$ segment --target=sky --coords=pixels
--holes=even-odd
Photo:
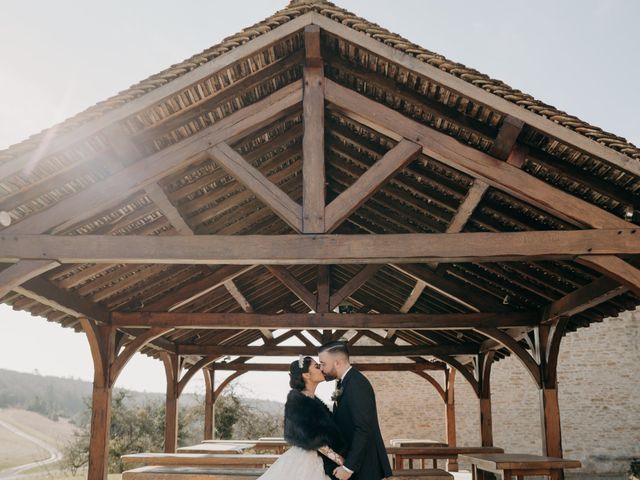
[[[472,67],[590,123],[640,144],[640,90],[637,86],[640,75],[640,31],[637,27],[640,5],[638,0],[449,0],[339,0],[335,3],[450,59]],[[209,0],[55,0],[1,0],[0,5],[0,150],[20,141],[92,105],[266,17],[287,4],[287,0],[239,0],[232,2]],[[0,368],[92,380],[92,364],[85,336],[38,318],[0,306]],[[165,381],[162,363],[138,354],[125,368],[116,386],[145,391],[165,391]],[[240,392],[255,397],[284,401],[288,390],[286,373],[250,373],[235,381]],[[204,387],[201,375],[194,378],[185,390],[202,392]],[[330,385],[324,385],[319,395],[328,398]]]

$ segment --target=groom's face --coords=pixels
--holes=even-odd
[[[321,370],[326,380],[330,381],[334,380],[338,378],[336,356],[327,351],[319,354],[319,358],[320,362]]]

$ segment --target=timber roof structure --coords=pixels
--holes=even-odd
[[[492,350],[496,357],[533,350],[534,327],[563,318],[568,332],[634,308],[640,303],[640,276],[635,226],[640,218],[640,148],[476,71],[427,50],[328,2],[298,0],[269,18],[71,118],[0,153],[0,210],[10,213],[12,224],[1,231],[0,301],[82,332],[87,320],[117,329],[117,345],[158,358],[167,353],[183,355],[187,366],[210,366],[227,354],[247,360],[261,341],[266,355],[293,354],[276,343],[295,336],[312,351],[317,341],[349,335],[353,344],[364,335],[384,346],[370,353],[408,356],[418,363],[449,364],[465,370],[475,354]],[[275,328],[289,331],[274,340]]]

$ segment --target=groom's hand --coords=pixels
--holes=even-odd
[[[334,469],[333,475],[340,480],[348,480],[352,475],[352,474],[342,467],[338,467]]]

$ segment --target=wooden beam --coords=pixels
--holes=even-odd
[[[22,285],[19,289],[19,293],[67,314],[79,318],[86,317],[104,324],[109,324],[109,311],[101,306],[90,301],[74,292],[61,289],[56,286],[52,283],[43,278],[33,278]]]
[[[249,313],[255,312],[251,304],[240,290],[234,281],[231,279],[224,282],[224,285],[227,290],[234,298],[240,306],[244,312]],[[268,339],[272,339],[273,335],[269,329],[260,329],[260,330],[264,337]]]
[[[225,265],[218,268],[205,277],[201,279],[186,285],[156,301],[144,307],[143,311],[172,311],[184,306],[223,285],[226,281],[231,280],[254,268],[254,266]]]
[[[21,285],[25,282],[59,266],[59,262],[47,260],[22,260],[17,263],[6,268],[0,272],[0,299],[16,287]]]
[[[383,371],[406,372],[441,371],[447,368],[440,364],[435,364],[431,362],[419,363],[370,363],[356,362],[351,365],[361,371],[375,371],[379,372]],[[245,372],[252,371],[258,371],[289,372],[289,364],[269,363],[246,363],[242,364],[222,363],[215,363],[215,371],[241,371]]]
[[[147,345],[158,338],[172,331],[170,328],[151,328],[134,338],[127,344],[122,352],[117,355],[109,369],[109,381],[111,386],[113,386],[121,372],[134,355]]]
[[[326,209],[325,229],[328,233],[334,230],[348,217],[372,196],[391,178],[400,170],[417,158],[421,150],[420,146],[403,138],[395,147],[390,150],[367,170],[350,186],[329,204]]]
[[[523,129],[524,125],[523,121],[508,114],[504,119],[497,136],[489,152],[489,154],[499,159],[506,160],[516,144],[517,140]]]
[[[227,140],[231,140],[269,123],[274,119],[302,101],[302,84],[299,80],[263,99],[239,110],[188,138],[134,163],[102,181],[94,184],[78,193],[59,202],[45,210],[29,216],[23,220],[3,230],[3,234],[14,233],[42,233],[63,223],[71,225],[102,211],[114,203],[148,185],[156,182],[185,165],[208,158],[206,151],[211,146]],[[114,196],[112,192],[118,192],[118,196]]]
[[[330,297],[330,310],[333,311],[341,302],[354,293],[376,274],[383,266],[376,264],[371,264],[364,267],[353,277],[349,280],[337,291]]]
[[[543,317],[543,321],[550,322],[560,317],[570,317],[596,306],[618,296],[623,294],[629,290],[627,286],[622,285],[618,282],[606,276],[603,276],[551,303],[548,307],[544,309]]]
[[[419,298],[422,294],[427,284],[421,280],[417,280],[412,290],[402,306],[401,305],[400,312],[403,313],[408,313],[415,304]],[[386,339],[391,339],[395,335],[396,329],[389,329],[386,334]]]
[[[551,120],[496,95],[460,78],[442,70],[438,67],[422,61],[364,33],[358,31],[315,12],[311,12],[310,17],[312,22],[330,34],[338,36],[391,62],[422,75],[464,97],[471,99],[474,103],[488,106],[490,109],[522,121],[527,125],[581,151],[604,161],[636,176],[640,176],[640,164],[633,159],[571,129],[558,124]]]
[[[632,265],[619,258],[614,256],[593,255],[586,257],[581,257],[577,259],[578,263],[593,269],[615,280],[626,287],[636,295],[640,297],[640,270]]]
[[[178,345],[178,352],[182,355],[202,355],[221,356],[226,355],[246,357],[275,356],[281,356],[288,357],[301,355],[317,355],[318,347],[298,346],[257,346],[217,345]],[[413,356],[473,354],[478,352],[477,346],[472,344],[450,344],[446,345],[390,346],[381,346],[369,347],[349,346],[351,356]]]
[[[355,313],[349,314],[327,313],[287,313],[276,315],[253,313],[185,313],[173,312],[169,313],[131,312],[111,312],[111,325],[119,327],[159,327],[211,329],[258,329],[262,328],[303,330],[314,329],[358,329],[389,328],[423,330],[454,329],[472,329],[478,327],[502,327],[533,326],[539,322],[539,312],[488,313],[416,314],[377,314]]]
[[[475,180],[473,184],[468,191],[466,197],[460,205],[455,215],[447,228],[447,233],[457,233],[461,232],[473,214],[481,200],[484,194],[488,188],[487,184],[479,180]]]
[[[596,230],[502,232],[480,232],[449,234],[328,235],[307,235],[179,236],[100,236],[0,235],[0,262],[10,263],[25,259],[42,259],[67,263],[242,264],[284,265],[289,264],[335,264],[443,262],[447,263],[556,260],[595,256],[591,264],[606,271],[626,263],[620,259],[604,262],[602,255],[632,255],[640,253],[640,233],[635,229],[602,229]],[[638,289],[635,279],[626,278],[619,280],[626,285]],[[640,272],[629,264],[623,273]]]
[[[284,192],[267,178],[257,169],[244,160],[241,156],[226,143],[222,142],[206,150],[216,163],[252,192],[269,208],[297,232],[302,232],[302,207],[294,201]]]
[[[304,31],[306,63],[303,74],[303,122],[304,126],[303,145],[303,200],[302,229],[305,233],[325,233],[325,172],[324,149],[324,75],[320,44],[320,29],[315,25],[308,25]]]
[[[145,190],[148,196],[161,211],[165,217],[174,228],[180,235],[193,235],[194,233],[191,227],[186,222],[176,207],[171,203],[163,189],[156,183],[147,186]]]
[[[328,313],[330,310],[330,290],[331,274],[329,265],[318,265],[317,269],[318,273],[317,280],[317,298],[315,311],[319,313]]]
[[[61,151],[97,134],[107,127],[155,105],[163,101],[200,81],[225,70],[235,63],[256,54],[259,51],[295,33],[312,22],[310,15],[302,15],[239,46],[202,65],[143,95],[76,127],[67,133],[58,133],[54,131],[44,137],[48,141],[40,153],[39,158],[43,158]],[[33,160],[33,150],[29,150],[0,165],[0,178],[5,178],[20,172]]]
[[[312,293],[283,266],[277,265],[267,265],[266,268],[271,273],[290,290],[302,301],[308,306],[310,310],[315,310],[317,301],[316,296]]]

